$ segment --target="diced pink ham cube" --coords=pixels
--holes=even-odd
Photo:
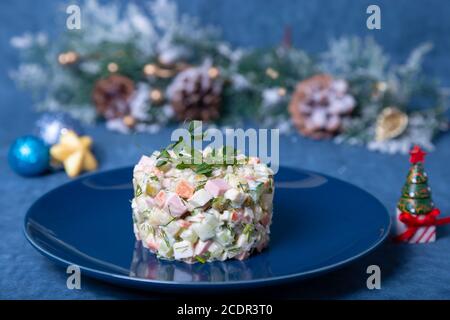
[[[270,217],[271,218],[269,214],[268,213],[264,213],[266,214],[261,218],[260,223],[264,226],[266,227],[270,222],[271,221]]]
[[[257,244],[256,248],[258,252],[261,252],[263,249],[267,247],[268,243],[268,239],[263,239]]]
[[[208,249],[212,243],[212,242],[208,240],[209,241],[203,241],[199,240],[196,245],[194,250],[194,254],[197,255],[202,255],[207,252]]]
[[[183,219],[181,219],[177,221],[181,228],[188,228],[191,224],[192,223]]]
[[[234,257],[239,260],[243,260],[247,258],[248,258],[249,254],[249,252],[243,252],[239,254]]]
[[[154,250],[158,250],[159,246],[154,240],[154,239],[147,238],[145,242],[148,248]]]
[[[148,207],[150,207],[154,206],[155,203],[154,199],[149,196],[145,196],[145,201]]]
[[[171,184],[171,179],[165,178],[162,181],[162,187],[167,189],[170,188]]]
[[[220,179],[215,179],[207,181],[205,185],[205,190],[213,196],[216,197],[224,194],[230,187],[227,182],[223,179],[218,178]]]
[[[154,200],[159,207],[162,208],[165,204],[166,197],[166,193],[162,190],[161,189],[155,197]]]
[[[187,210],[187,208],[184,204],[181,199],[177,194],[173,193],[168,196],[166,200],[165,208],[169,214],[173,216],[174,217],[179,217],[183,215]]]
[[[142,156],[135,168],[137,170],[141,170],[147,173],[151,172],[155,164],[153,159],[149,157],[144,155],[145,156]]]
[[[151,158],[147,156],[143,155],[140,159],[138,163],[139,164],[145,166],[154,166],[154,160]]]

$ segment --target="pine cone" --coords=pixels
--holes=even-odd
[[[98,113],[102,116],[107,119],[121,118],[130,113],[128,100],[134,91],[134,82],[130,79],[124,76],[113,74],[96,82],[94,87],[92,97]]]
[[[334,136],[341,131],[343,120],[349,117],[355,106],[355,99],[348,92],[348,85],[345,80],[335,79],[326,74],[320,74],[300,82],[297,86],[292,96],[289,108],[293,123],[303,135],[318,139],[327,138]]]
[[[220,115],[221,97],[223,83],[216,72],[211,72],[211,67],[208,63],[198,67],[192,67],[178,74],[169,87],[167,92],[176,117],[179,121],[188,120],[195,120],[210,121],[218,119]]]

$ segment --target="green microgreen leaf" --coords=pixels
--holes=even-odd
[[[203,174],[207,176],[208,176],[212,173],[213,169],[213,166],[210,164],[204,163],[202,163],[198,165],[194,165],[194,171],[198,174]]]
[[[188,128],[189,134],[190,132],[192,136],[193,135],[196,125],[195,126],[195,121],[191,121]]]
[[[191,168],[191,166],[193,165],[184,163],[180,163],[176,165],[176,168],[180,170],[185,170],[183,169]]]
[[[164,150],[161,150],[160,155],[159,153],[158,159],[169,159],[170,157],[170,155],[166,149],[162,149]]]
[[[180,136],[177,142],[172,143],[167,146],[167,149],[175,149],[178,145],[184,141],[183,137],[181,136]]]
[[[167,160],[158,160],[157,164],[156,162],[156,167],[160,167],[166,164],[167,164]]]

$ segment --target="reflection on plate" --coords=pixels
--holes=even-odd
[[[258,272],[258,277],[269,278],[272,276],[270,268],[270,264],[266,257],[261,259],[259,267],[256,269],[244,261],[234,260],[221,262],[188,264],[175,261],[162,260],[141,245],[141,242],[136,242],[130,269],[130,276],[143,279],[182,282],[218,282],[241,281],[250,280],[255,278],[255,272]]]

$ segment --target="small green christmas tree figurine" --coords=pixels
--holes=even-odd
[[[395,223],[396,229],[395,228],[396,235],[394,239],[399,242],[418,243],[425,243],[434,242],[436,238],[436,226],[448,223],[450,223],[450,217],[438,219],[440,212],[435,206],[431,198],[431,190],[428,184],[428,180],[427,175],[424,169],[424,159],[426,154],[417,144],[410,152],[410,158],[411,166],[407,176],[407,180],[402,189],[401,197],[397,205],[397,210]]]
[[[420,147],[416,145],[410,152],[410,158],[411,166],[408,173],[407,180],[402,190],[402,194],[398,204],[398,209],[402,212],[408,212],[411,214],[423,215],[429,213],[434,207],[431,197],[431,190],[428,184],[428,179],[423,164],[426,153],[422,151]]]

